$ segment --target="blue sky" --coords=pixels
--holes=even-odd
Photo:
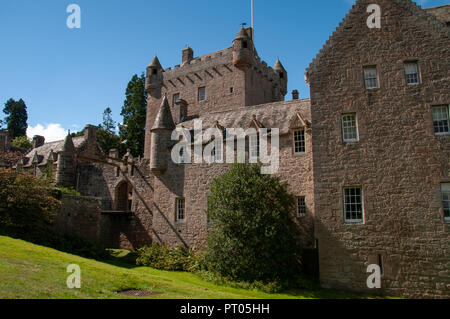
[[[243,22],[250,23],[250,0],[160,0],[2,0],[0,4],[0,107],[10,98],[23,98],[27,104],[30,130],[27,135],[44,134],[49,141],[64,137],[66,130],[79,131],[87,124],[99,124],[102,119],[102,111],[109,106],[113,110],[114,120],[121,121],[120,110],[123,103],[126,86],[133,74],[143,72],[156,52],[164,68],[180,64],[182,48],[188,43],[194,49],[195,57],[231,46],[233,39]],[[309,91],[304,82],[305,69],[353,4],[353,0],[255,0],[255,41],[259,56],[271,66],[278,56],[289,73],[289,92],[298,88],[301,97],[309,97]],[[81,29],[69,29],[66,25],[67,16],[66,7],[73,2],[81,7]],[[423,0],[418,2],[425,7],[448,4],[450,0]]]

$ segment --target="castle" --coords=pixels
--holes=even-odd
[[[358,0],[307,69],[305,78],[310,87],[310,99],[299,99],[295,90],[290,101],[286,101],[288,74],[279,60],[271,68],[257,55],[251,28],[242,28],[227,49],[195,58],[190,47],[183,49],[181,64],[164,70],[156,56],[147,68],[145,86],[148,96],[145,152],[142,158],[133,158],[129,153],[121,160],[115,150],[102,157],[91,141],[96,129],[88,126],[84,136],[73,140],[69,137],[52,147],[42,145],[29,153],[23,165],[55,165],[58,184],[76,187],[87,198],[82,209],[75,198],[67,197],[62,200],[68,208],[60,213],[58,223],[61,230],[78,232],[101,240],[111,247],[135,248],[152,242],[199,247],[204,246],[208,227],[206,211],[210,182],[228,169],[226,163],[175,163],[171,160],[172,130],[182,127],[194,133],[194,120],[201,120],[204,128],[216,128],[225,134],[227,128],[279,128],[280,150],[278,177],[287,183],[297,202],[296,220],[302,236],[301,241],[305,251],[315,251],[320,280],[323,286],[367,291],[367,265],[378,264],[382,272],[382,286],[379,293],[415,297],[450,297],[450,133],[449,129],[450,79],[450,5],[423,10],[410,0]],[[367,6],[377,4],[381,9],[381,28],[369,28]],[[258,143],[247,140],[247,157],[259,155]],[[224,156],[225,150],[217,148],[214,153]],[[210,141],[199,141],[203,146]]]

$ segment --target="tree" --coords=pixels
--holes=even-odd
[[[261,174],[259,165],[241,164],[233,164],[232,169],[212,182],[211,193],[208,202],[207,215],[212,224],[207,240],[206,261],[211,271],[238,281],[261,281],[265,282],[287,280],[299,274],[297,228],[293,222],[294,198],[287,190],[287,184],[280,182],[279,178]]]
[[[117,136],[115,131],[116,127],[116,122],[112,118],[112,111],[108,106],[103,113],[103,123],[98,126],[97,141],[100,147],[105,154],[108,154],[111,149],[118,149],[120,145],[120,140],[119,136]]]
[[[27,136],[18,136],[12,140],[11,144],[16,147],[26,149],[31,149],[32,147],[32,143],[28,138]]]
[[[0,170],[0,226],[23,229],[25,231],[33,231],[37,229],[46,229],[53,221],[55,216],[55,212],[60,206],[60,202],[53,197],[51,193],[51,185],[47,183],[45,179],[37,178],[25,172],[16,170]]]
[[[130,149],[132,155],[136,157],[143,155],[144,151],[146,115],[146,110],[147,100],[145,92],[145,77],[143,73],[140,77],[135,74],[128,84],[126,91],[126,97],[121,113],[123,117],[123,123],[120,127],[120,138],[125,147]]]
[[[11,98],[5,104],[3,112],[7,115],[5,118],[5,122],[10,133],[12,139],[21,136],[26,136],[26,132],[28,127],[27,123],[28,117],[27,112],[27,108],[25,103],[21,98],[18,102]]]

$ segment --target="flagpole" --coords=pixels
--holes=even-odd
[[[252,33],[252,40],[254,43],[254,5],[253,0],[251,0],[251,17]]]

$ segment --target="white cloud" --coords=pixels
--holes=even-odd
[[[51,142],[55,141],[62,140],[67,136],[69,130],[65,130],[60,124],[51,123],[53,124],[43,124],[45,125],[38,124],[35,126],[29,126],[27,130],[27,137],[32,138],[36,135],[44,136],[46,142]]]

